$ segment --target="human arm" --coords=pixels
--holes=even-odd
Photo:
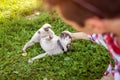
[[[69,34],[72,38],[72,40],[77,40],[82,39],[89,40],[88,34],[87,34],[83,32],[78,32],[72,33],[68,31],[62,31],[65,33]]]

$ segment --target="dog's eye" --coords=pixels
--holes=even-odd
[[[65,37],[70,36],[67,34],[65,34]]]
[[[64,33],[61,33],[60,37],[63,38],[64,37]]]
[[[68,36],[69,38],[73,38],[68,34],[66,34],[66,38]]]
[[[40,31],[38,31],[38,34],[40,34]]]

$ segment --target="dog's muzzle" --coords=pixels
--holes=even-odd
[[[71,50],[71,45],[69,44],[66,46],[67,50]]]

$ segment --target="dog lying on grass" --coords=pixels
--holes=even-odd
[[[54,55],[61,54],[69,50],[70,48],[70,44],[72,40],[71,36],[69,34],[62,32],[60,36],[55,35],[55,34],[51,28],[51,25],[49,24],[44,24],[33,36],[30,41],[27,42],[22,50],[23,50],[23,54],[22,54],[23,56],[27,54],[26,51],[26,50],[28,47],[33,45],[33,44],[38,42],[38,44],[39,42],[42,48],[45,52],[45,53],[40,54],[28,60],[28,63],[33,63],[34,60],[39,59],[45,56],[46,55],[50,55],[50,56]]]

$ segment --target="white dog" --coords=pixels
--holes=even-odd
[[[42,48],[45,52],[46,53],[40,54],[39,55],[34,57],[28,60],[30,61],[27,62],[31,63],[36,59],[38,59],[44,57],[46,55],[52,55],[61,54],[69,50],[70,48],[70,44],[72,40],[71,36],[68,34],[63,32],[60,36],[56,36],[55,34],[51,29],[51,25],[49,24],[44,24],[46,25],[42,25],[44,26],[42,27],[36,32],[28,43],[27,42],[23,49],[23,52],[26,53],[26,48],[34,44],[34,43],[39,42]]]

